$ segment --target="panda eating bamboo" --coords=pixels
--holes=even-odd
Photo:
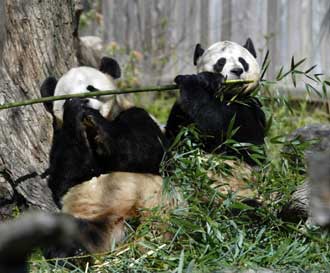
[[[119,95],[82,99],[71,99],[64,102],[46,103],[46,108],[53,116],[54,133],[50,157],[48,184],[52,192],[54,200],[61,210],[75,218],[80,232],[80,239],[72,248],[49,248],[45,253],[48,258],[73,256],[81,251],[95,253],[108,250],[112,241],[119,242],[124,236],[124,221],[128,218],[139,214],[140,209],[146,209],[158,206],[166,206],[170,202],[162,195],[162,179],[159,175],[159,166],[164,154],[167,145],[166,140],[158,125],[145,110],[135,107],[127,102],[124,95]],[[53,78],[47,78],[41,86],[41,94],[45,96],[69,94],[91,90],[108,90],[115,89],[114,79],[119,77],[120,73],[119,64],[114,60],[106,57],[102,59],[100,70],[87,67],[73,68],[61,77],[58,82]]]
[[[217,42],[205,50],[198,44],[195,49],[194,56],[194,63],[197,67],[197,74],[187,75],[180,75],[174,78],[180,89],[180,97],[173,106],[166,127],[166,136],[171,142],[177,136],[181,128],[193,123],[200,132],[202,143],[204,148],[207,152],[211,152],[233,154],[242,159],[250,165],[255,165],[256,163],[248,146],[256,145],[262,148],[264,141],[266,124],[265,115],[262,109],[262,106],[258,99],[250,95],[258,85],[260,74],[260,68],[256,59],[256,54],[252,40],[248,39],[244,46],[228,41]],[[222,94],[218,92],[224,81],[224,79],[235,80],[233,79],[252,80],[253,82],[244,86],[240,89],[228,89]],[[233,121],[233,125],[232,129],[236,130],[232,137],[237,143],[246,144],[238,153],[234,150],[224,144]],[[223,98],[217,98],[218,95]]]

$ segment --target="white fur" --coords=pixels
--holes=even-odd
[[[89,91],[85,88],[90,85],[99,90],[114,90],[116,87],[111,76],[105,74],[95,68],[82,66],[80,67],[72,68],[60,78],[56,86],[55,93],[54,95],[60,95],[73,94],[80,93]],[[104,117],[108,116],[110,110],[113,102],[113,95],[106,96],[102,96],[97,99],[95,98],[88,98],[88,106],[95,109],[100,111],[100,112]],[[63,106],[65,101],[61,100],[62,101],[54,101],[54,113],[57,119],[63,120]]]
[[[251,80],[255,81],[247,86],[246,91],[250,91],[257,86],[260,76],[260,69],[259,65],[257,61],[254,57],[247,49],[240,45],[234,42],[228,41],[222,41],[216,43],[209,47],[197,61],[197,71],[198,73],[206,71],[210,72],[214,72],[214,66],[220,58],[226,58],[226,63],[221,73],[225,77],[229,80],[239,79],[246,80]],[[245,70],[239,78],[238,76],[229,71],[235,68],[242,68],[244,71],[243,65],[238,61],[239,57],[244,58],[249,65],[249,69],[246,73]]]

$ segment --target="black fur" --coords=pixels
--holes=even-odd
[[[96,157],[98,163],[103,173],[110,171],[125,171],[143,173],[159,174],[159,165],[163,157],[166,145],[165,137],[160,130],[157,124],[153,121],[148,113],[140,108],[134,107],[122,112],[115,120],[110,122],[101,116],[99,112],[93,109],[86,109],[85,116],[87,119],[86,131],[89,138],[89,142]]]
[[[0,240],[0,273],[28,273],[28,260],[33,251],[38,248],[51,246],[58,247],[67,248],[67,243],[76,240],[77,232],[77,228],[75,220],[71,217],[66,215],[44,213],[42,212],[32,212],[21,215],[17,219],[2,223],[0,226],[2,240]]]
[[[163,157],[165,146],[165,138],[157,125],[151,118],[147,112],[140,108],[134,107],[122,112],[115,120],[110,121],[102,117],[98,111],[87,107],[84,100],[76,99],[65,101],[64,108],[63,128],[56,129],[54,133],[53,143],[50,156],[50,164],[48,184],[52,191],[55,202],[60,208],[60,201],[64,194],[72,187],[101,174],[107,173],[111,171],[124,171],[159,174],[159,165]]]
[[[197,61],[200,56],[202,56],[205,50],[202,48],[200,44],[197,44],[195,48],[193,61],[194,65],[197,65]]]
[[[254,45],[251,39],[249,37],[243,47],[246,48],[256,59],[257,55],[254,47]]]
[[[227,58],[220,58],[213,67],[214,71],[214,72],[221,73],[227,60],[225,59]]]
[[[44,257],[47,259],[64,258],[85,255],[89,253],[89,252],[84,245],[86,244],[91,244],[96,246],[104,244],[103,239],[107,232],[107,220],[88,220],[76,218],[72,216],[66,215],[74,221],[77,227],[76,238],[68,238],[65,243],[51,245],[46,247],[42,249]]]
[[[84,126],[82,123],[84,112],[83,104],[82,100],[74,99],[65,102],[64,107],[63,125],[62,128],[54,128],[54,132],[52,145],[50,155],[49,173],[48,184],[52,191],[54,200],[59,207],[61,199],[68,189],[101,173],[88,141]]]
[[[116,60],[113,59],[108,57],[103,57],[101,60],[101,62],[99,70],[104,73],[109,74],[112,78],[116,79],[121,77],[121,70],[119,65]]]
[[[57,79],[54,77],[48,77],[42,84],[40,88],[40,92],[42,97],[46,97],[53,96],[54,94],[57,83]],[[53,114],[53,103],[51,102],[46,102],[44,103],[43,103],[46,109],[49,113]]]
[[[232,138],[236,141],[258,145],[264,144],[265,130],[265,116],[260,103],[256,98],[245,98],[244,103],[236,101],[230,102],[230,97],[221,100],[213,96],[223,81],[223,76],[219,73],[203,72],[196,75],[177,76],[175,82],[179,85],[180,91],[180,101],[175,104],[172,109],[166,127],[166,136],[172,141],[182,127],[193,122],[200,131],[205,150],[208,152],[225,152],[236,155],[243,158],[249,164],[253,165],[256,163],[250,158],[248,149],[241,150],[239,154],[225,147],[218,147],[225,141],[230,122],[234,119],[234,128],[239,128]]]
[[[239,59],[239,61],[242,65],[246,73],[249,69],[249,65],[244,58],[240,57],[239,57],[238,61]]]
[[[99,91],[99,89],[97,89],[93,86],[92,85],[88,85],[86,89],[91,92]]]

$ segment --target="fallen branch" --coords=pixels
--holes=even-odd
[[[14,102],[6,104],[0,105],[0,110],[8,109],[18,107],[29,105],[54,101],[60,100],[64,100],[72,98],[84,98],[100,96],[109,95],[114,95],[131,93],[150,92],[177,90],[179,86],[175,85],[167,85],[163,86],[153,86],[137,88],[130,88],[113,90],[89,92],[54,96],[32,99],[24,101],[18,102]],[[224,82],[225,85],[238,84],[246,84],[251,83],[254,81],[246,80],[228,80]]]

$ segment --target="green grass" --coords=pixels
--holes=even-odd
[[[204,154],[196,143],[193,129],[183,132],[181,141],[173,148],[171,159],[164,162],[163,169],[166,184],[180,188],[188,205],[174,210],[164,219],[160,219],[157,213],[146,222],[141,224],[136,231],[129,231],[127,240],[110,253],[95,257],[95,262],[84,268],[68,271],[59,266],[53,266],[45,262],[41,256],[36,253],[31,260],[31,272],[183,272],[221,272],[225,269],[267,268],[284,272],[328,272],[330,267],[329,239],[326,232],[316,227],[307,227],[303,223],[297,224],[285,223],[278,219],[277,214],[282,205],[286,203],[295,187],[303,182],[305,176],[301,169],[290,165],[286,158],[282,156],[280,152],[284,142],[284,136],[298,128],[313,123],[327,122],[327,116],[322,109],[307,109],[307,103],[295,103],[294,107],[289,107],[281,101],[266,103],[265,109],[268,119],[272,118],[272,124],[266,140],[268,163],[263,166],[257,174],[257,180],[253,186],[263,200],[267,200],[264,206],[255,209],[241,203],[234,193],[227,195],[223,203],[216,202],[218,193],[210,187],[210,181],[207,175],[207,170],[223,171],[222,156],[213,156],[207,160],[201,160]],[[146,107],[157,118],[164,122],[173,103],[173,98],[162,97],[154,103]],[[173,235],[170,239],[164,238],[163,233],[153,229],[155,221]]]

